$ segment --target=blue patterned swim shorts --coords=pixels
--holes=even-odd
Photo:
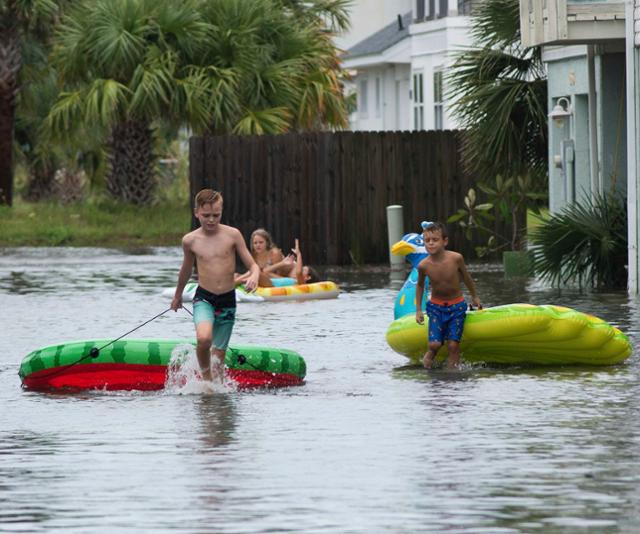
[[[464,300],[448,305],[442,304],[437,304],[429,300],[426,307],[427,314],[429,318],[429,341],[442,343],[446,340],[457,341],[461,341],[467,308],[467,304]]]

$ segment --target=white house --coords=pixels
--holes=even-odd
[[[344,56],[344,66],[353,72],[353,81],[357,97],[357,110],[351,117],[351,130],[402,130],[455,129],[457,125],[449,113],[446,98],[445,76],[448,66],[454,61],[454,54],[471,43],[469,32],[470,25],[469,14],[476,0],[400,0],[395,3],[399,11],[389,20],[388,24],[348,49]]]
[[[350,26],[346,32],[338,35],[333,39],[338,48],[345,51],[361,41],[365,39],[387,25],[396,18],[397,13],[402,13],[411,10],[412,0],[352,0],[348,7]]]
[[[357,111],[351,116],[351,129],[356,130],[409,130],[409,115],[410,111],[409,90],[410,72],[411,74],[409,28],[411,12],[396,16],[392,22],[350,48],[344,56],[344,66],[353,72],[353,86],[357,96]]]

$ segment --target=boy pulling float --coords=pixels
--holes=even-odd
[[[176,311],[182,307],[182,296],[185,285],[189,280],[196,261],[198,266],[198,280],[199,284],[193,299],[194,307],[194,320],[197,342],[196,351],[202,377],[205,381],[222,381],[224,358],[235,321],[236,301],[234,276],[237,253],[249,271],[249,275],[244,283],[247,290],[252,292],[257,287],[260,270],[247,248],[243,237],[238,229],[220,223],[223,207],[223,198],[219,192],[204,188],[196,195],[194,213],[201,227],[185,235],[182,240],[183,262],[178,277],[178,282],[170,308]],[[212,363],[211,351],[215,357]]]

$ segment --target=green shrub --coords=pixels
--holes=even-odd
[[[627,216],[625,200],[618,195],[606,193],[568,206],[558,213],[541,222],[530,234],[530,242],[533,246],[534,266],[536,273],[543,279],[557,285],[577,282],[581,287],[586,283],[592,287],[605,288],[627,287]]]

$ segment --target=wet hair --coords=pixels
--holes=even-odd
[[[320,278],[318,272],[312,267],[308,265],[307,266],[309,279],[305,282],[308,283],[315,283],[320,281]]]
[[[209,189],[203,189],[197,193],[195,197],[194,202],[196,208],[200,208],[206,204],[213,204],[217,202],[222,202],[223,200],[222,194],[220,192]]]
[[[254,252],[253,243],[253,238],[257,235],[263,238],[266,242],[266,247],[267,251],[269,251],[276,246],[269,232],[262,228],[258,228],[251,233],[250,240],[250,249],[252,253]]]
[[[426,227],[422,233],[427,233],[427,232],[431,233],[435,232],[440,231],[443,239],[448,238],[448,233],[446,225],[442,223],[438,222],[430,222]]]

